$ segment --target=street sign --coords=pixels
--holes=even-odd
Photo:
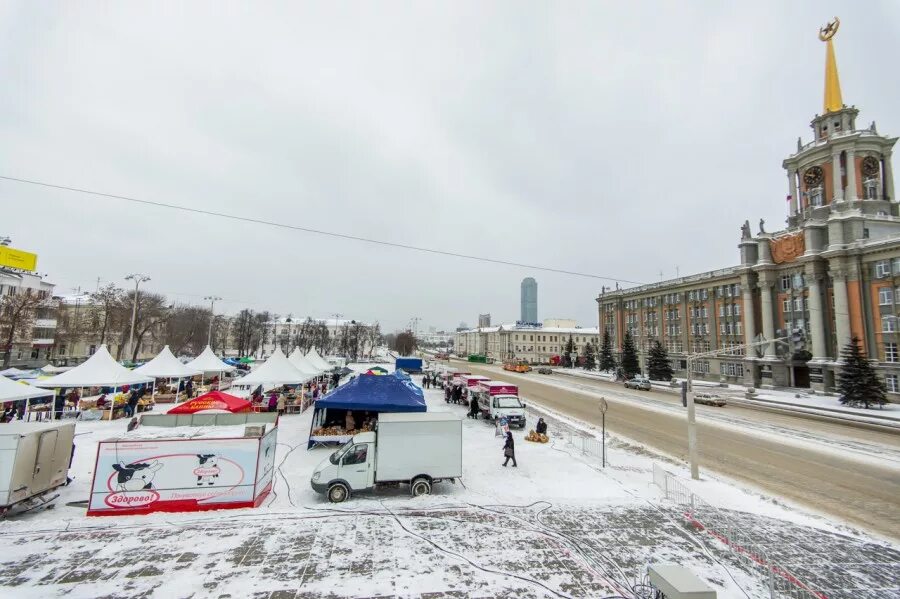
[[[601,397],[600,400],[600,408],[601,412],[605,414],[608,409],[608,404],[605,398]]]
[[[35,271],[37,263],[37,255],[32,253],[5,246],[0,246],[0,266],[4,266],[29,271]]]

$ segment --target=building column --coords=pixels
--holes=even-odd
[[[772,297],[772,292],[774,285],[774,281],[764,280],[760,280],[758,285],[760,290],[761,300],[761,309],[763,324],[763,334],[766,340],[770,342],[765,347],[765,352],[764,359],[777,360],[775,344],[771,342],[775,338],[774,315],[774,311]]]
[[[858,194],[856,180],[855,152],[852,148],[847,151],[847,164],[846,168],[847,180],[847,188],[846,199],[849,201],[853,201],[858,199]]]
[[[790,214],[794,215],[798,213],[798,200],[796,180],[796,173],[791,168],[788,173],[790,200]]]
[[[832,201],[835,202],[843,201],[844,197],[843,192],[841,172],[840,161],[840,152],[832,154],[832,180],[833,194]]]
[[[835,324],[835,329],[837,341],[837,345],[835,359],[839,359],[841,351],[849,342],[851,338],[849,307],[847,288],[847,276],[845,272],[838,270],[832,270],[831,273],[833,284]]]
[[[742,282],[743,306],[743,316],[745,344],[749,344],[753,343],[756,335],[755,316],[753,297],[753,291],[749,282]],[[748,350],[745,354],[749,355],[752,350]]]
[[[824,361],[828,357],[827,353],[824,322],[824,316],[822,300],[822,274],[813,272],[807,272],[809,292],[808,298],[810,325],[812,340],[812,357],[811,361]]]
[[[887,151],[884,155],[883,164],[884,177],[882,194],[883,199],[893,201],[894,199],[894,182],[892,174],[892,167],[891,165],[892,153]]]

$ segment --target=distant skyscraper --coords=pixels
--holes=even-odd
[[[478,327],[491,327],[491,316],[488,312],[488,314],[480,314],[478,317]]]
[[[531,323],[538,322],[537,309],[537,284],[534,278],[529,277],[522,280],[521,287],[521,321]]]

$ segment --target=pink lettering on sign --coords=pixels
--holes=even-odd
[[[147,506],[159,500],[161,496],[155,491],[149,488],[148,490],[116,492],[108,495],[104,500],[107,505],[114,508],[134,508]]]
[[[193,474],[196,476],[214,476],[220,474],[220,468],[216,467],[198,467],[193,470]]]

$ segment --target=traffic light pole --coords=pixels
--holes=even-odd
[[[781,337],[771,340],[766,340],[729,348],[688,355],[687,360],[687,399],[688,421],[688,452],[692,479],[699,480],[699,468],[697,451],[697,439],[694,394],[692,387],[692,380],[693,364],[697,360],[709,357],[735,355],[734,352],[758,347],[789,340],[792,337]]]

